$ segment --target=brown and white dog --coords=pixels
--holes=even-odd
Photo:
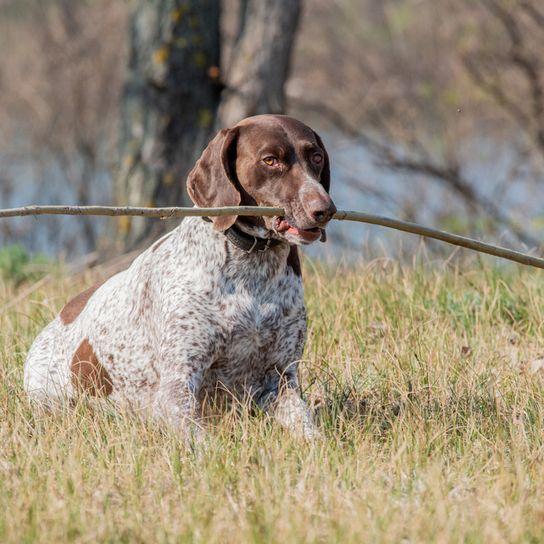
[[[188,218],[138,257],[128,269],[75,297],[39,335],[29,351],[24,370],[24,387],[32,399],[46,403],[75,397],[81,394],[106,397],[150,410],[154,416],[185,433],[199,419],[205,399],[250,399],[295,432],[311,438],[315,431],[311,416],[298,391],[297,367],[305,346],[306,318],[297,247],[324,238],[324,229],[336,210],[329,195],[330,175],[328,155],[318,134],[302,123],[288,116],[263,115],[247,118],[232,128],[221,130],[209,144],[187,179],[188,191],[195,205],[207,207],[249,205],[282,207],[285,217],[244,218],[240,217]]]

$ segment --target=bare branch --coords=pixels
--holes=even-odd
[[[237,207],[207,208],[183,208],[179,207],[159,208],[112,207],[100,206],[28,206],[26,207],[0,210],[0,218],[7,217],[50,214],[61,215],[94,215],[117,216],[125,215],[145,217],[159,217],[163,219],[190,216],[223,216],[227,215],[254,216],[267,216],[284,215],[284,210],[280,208],[272,208],[245,206]],[[527,265],[544,269],[544,259],[466,237],[423,226],[413,223],[361,212],[339,210],[334,216],[335,220],[369,223],[423,236]]]
[[[542,87],[540,76],[540,68],[538,59],[528,53],[525,46],[526,35],[519,26],[519,22],[510,10],[505,9],[500,3],[495,0],[485,0],[484,4],[488,9],[500,22],[510,38],[511,44],[511,49],[508,55],[508,61],[524,74],[531,93],[531,103],[532,117],[537,119],[538,127],[542,127],[544,110],[544,90]],[[544,146],[544,136],[541,128],[536,131],[536,137],[539,145]]]
[[[421,226],[417,224],[359,212],[350,212],[340,211],[335,214],[334,219],[361,222],[374,224],[435,239],[454,245],[470,249],[520,263],[540,268],[544,268],[544,259],[490,244],[478,241],[467,237],[456,235],[443,231]]]
[[[513,119],[515,122],[524,127],[529,126],[531,119],[518,105],[505,94],[501,85],[497,82],[491,80],[485,76],[473,60],[466,56],[461,58],[469,75],[474,83],[493,98]]]
[[[391,154],[387,157],[389,165],[396,169],[413,173],[417,173],[434,178],[444,183],[462,197],[470,204],[474,207],[479,207],[487,213],[497,222],[508,227],[517,238],[525,244],[531,246],[539,246],[539,242],[529,234],[503,212],[494,202],[475,192],[471,184],[463,178],[457,165],[447,166],[441,166],[434,164],[407,158],[400,158]]]
[[[280,208],[243,206],[235,207],[201,208],[167,207],[159,207],[155,208],[145,207],[115,206],[68,206],[58,205],[42,206],[32,205],[23,207],[0,210],[0,218],[20,216],[42,215],[113,216],[136,216],[152,218],[169,219],[193,216],[208,216],[212,217],[233,215],[246,216],[270,216],[283,215],[284,211]]]
[[[534,5],[531,1],[525,0],[520,3],[520,8],[526,12],[535,24],[537,24],[540,28],[544,30],[544,13],[540,12]]]

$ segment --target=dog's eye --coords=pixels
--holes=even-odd
[[[275,157],[269,156],[270,157],[265,157],[263,160],[263,162],[269,166],[274,166],[277,164],[277,160]]]
[[[316,164],[321,164],[323,160],[323,155],[319,153],[314,153],[312,156],[312,161]]]

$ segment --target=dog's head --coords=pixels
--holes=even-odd
[[[242,218],[248,225],[271,231],[274,237],[296,244],[309,244],[324,236],[324,228],[337,210],[329,195],[330,179],[329,158],[321,139],[312,129],[291,117],[278,115],[260,115],[245,119],[232,128],[221,130],[207,147],[189,175],[187,183],[189,195],[197,206],[208,207],[251,205],[278,207],[285,209],[285,217]],[[237,220],[237,216],[212,217],[216,229],[224,231]]]

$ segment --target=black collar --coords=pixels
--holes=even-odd
[[[280,240],[269,238],[260,238],[247,233],[243,231],[235,224],[234,224],[223,233],[230,242],[243,251],[247,253],[252,253],[256,251],[263,252],[282,243]],[[210,218],[206,217],[201,218],[207,222],[212,222]]]

